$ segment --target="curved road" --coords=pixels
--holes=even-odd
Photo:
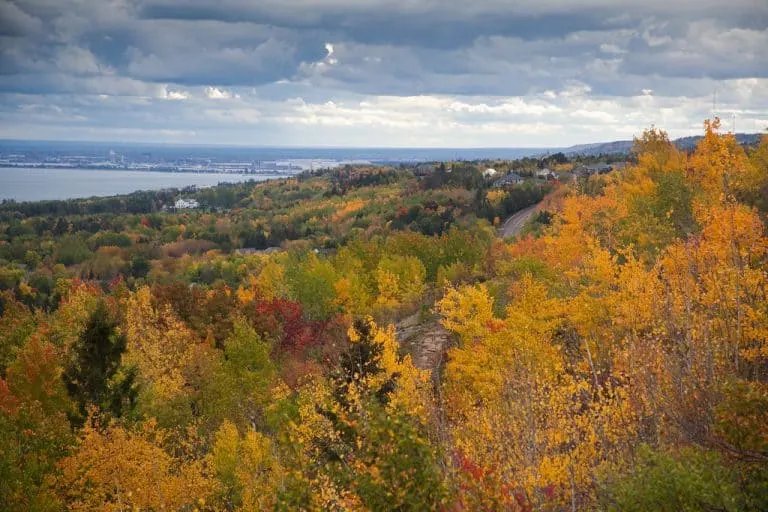
[[[537,211],[540,203],[538,203],[519,211],[507,218],[503,224],[499,229],[499,235],[503,238],[505,238],[517,235],[526,223]]]

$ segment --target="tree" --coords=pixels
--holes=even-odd
[[[156,418],[163,425],[171,424],[178,425],[191,420],[194,413],[192,405],[195,394],[199,392],[204,382],[210,377],[217,354],[209,344],[203,344],[187,326],[174,313],[168,304],[162,304],[157,308],[153,306],[149,287],[142,287],[128,298],[125,319],[125,330],[127,346],[123,361],[127,366],[137,368],[136,380],[140,387],[138,407],[141,412]]]
[[[205,421],[218,423],[225,419],[240,427],[260,428],[264,426],[264,411],[271,398],[271,389],[276,383],[276,368],[270,357],[271,347],[242,319],[236,319],[233,332],[224,342],[224,357],[216,364],[211,376],[204,384],[199,403],[201,414]]]
[[[0,294],[0,377],[4,376],[7,368],[14,360],[18,351],[28,337],[33,331],[36,325],[36,319],[32,312],[22,303],[15,298],[12,292],[3,290]]]
[[[201,460],[176,460],[161,448],[169,434],[150,421],[135,432],[116,425],[104,426],[86,424],[76,450],[59,463],[61,477],[58,482],[59,491],[69,510],[81,511],[94,510],[120,511],[128,509],[147,510],[190,510],[205,503],[211,495],[214,487],[213,482],[204,476],[204,466]]]
[[[300,476],[291,479],[280,498],[283,508],[311,508],[350,510],[439,510],[447,503],[447,493],[443,475],[439,467],[437,451],[425,434],[421,415],[411,413],[408,401],[400,395],[412,388],[400,384],[412,376],[410,361],[398,358],[393,350],[391,331],[381,332],[371,319],[361,319],[349,330],[350,344],[342,354],[337,368],[326,383],[316,382],[306,387],[299,398],[300,421],[292,438],[298,440]]]
[[[259,432],[249,428],[243,437],[234,425],[226,420],[215,434],[215,441],[207,462],[220,483],[217,499],[229,510],[233,509],[253,512],[274,508],[284,474],[284,470],[273,453],[274,447],[269,438]]]
[[[61,508],[50,488],[51,476],[54,472],[56,461],[65,455],[72,441],[72,430],[67,418],[72,408],[61,378],[61,362],[55,347],[43,340],[40,332],[35,332],[26,341],[14,362],[7,370],[5,379],[0,379],[0,470],[0,506],[3,510],[16,511],[38,510],[51,511]]]
[[[137,278],[144,278],[148,273],[151,269],[151,263],[145,256],[141,255],[136,255],[132,260],[130,266],[130,271],[133,276]]]
[[[704,510],[739,511],[744,510],[762,510],[766,504],[749,503],[739,488],[738,474],[715,453],[692,449],[687,449],[678,454],[652,451],[647,445],[640,449],[636,462],[624,474],[604,476],[601,492],[601,499],[604,509],[611,511],[641,512],[651,510],[666,512],[692,512]]]
[[[117,417],[130,413],[135,406],[137,391],[134,384],[135,370],[129,369],[119,373],[122,356],[126,349],[126,336],[118,331],[117,324],[110,316],[106,300],[101,299],[89,319],[78,343],[72,347],[73,359],[62,375],[68,393],[77,406],[78,417],[75,422],[81,424],[86,418],[89,406],[94,406]]]
[[[384,310],[396,308],[401,305],[411,303],[421,299],[424,288],[424,283],[426,275],[426,270],[420,260],[412,256],[387,256],[381,259],[376,270],[376,281],[379,294],[376,300],[376,305]]]

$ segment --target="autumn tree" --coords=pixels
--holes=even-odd
[[[210,497],[216,485],[205,476],[203,460],[176,460],[161,448],[167,433],[150,420],[135,431],[114,425],[107,426],[86,424],[74,453],[60,461],[61,478],[58,482],[58,492],[70,510],[91,510],[95,509],[120,511],[127,508],[150,510],[178,510],[202,507]]]
[[[15,361],[7,370],[5,379],[0,379],[0,444],[3,448],[0,452],[0,502],[5,510],[17,511],[36,510],[58,510],[60,505],[51,488],[51,475],[55,474],[56,463],[66,452],[72,440],[72,432],[67,417],[71,410],[71,404],[61,378],[62,369],[60,359],[54,346],[44,340],[44,333],[37,332],[29,337],[20,351]]]
[[[241,318],[235,322],[234,332],[224,342],[223,358],[215,363],[211,376],[203,385],[198,401],[201,415],[206,422],[218,422],[225,420],[243,428],[248,427],[255,429],[264,427],[264,419],[265,409],[270,402],[271,388],[278,384],[275,365],[270,358],[271,346],[265,341]]]
[[[338,368],[327,383],[316,383],[305,390],[306,396],[300,403],[300,420],[295,436],[302,448],[300,460],[307,460],[302,476],[287,485],[287,491],[280,500],[288,506],[334,508],[353,510],[364,508],[372,510],[436,510],[446,502],[446,491],[443,477],[437,465],[437,453],[424,433],[420,417],[409,414],[398,394],[407,393],[412,387],[400,385],[401,379],[408,380],[414,376],[409,372],[392,371],[391,364],[411,365],[389,353],[393,347],[385,343],[384,335],[371,320],[358,320],[350,332],[350,345],[341,357]]]
[[[215,498],[228,510],[254,511],[271,509],[275,507],[278,494],[280,490],[285,471],[277,459],[274,445],[266,435],[247,427],[245,435],[241,435],[234,424],[225,421],[216,433],[213,446],[206,462],[219,482]]]

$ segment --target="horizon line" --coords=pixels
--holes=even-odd
[[[88,140],[0,138],[0,143],[46,143],[69,144],[99,144],[161,146],[217,147],[222,148],[263,149],[336,149],[343,150],[347,149],[396,150],[412,149],[423,150],[515,150],[568,149],[574,147],[634,141],[631,139],[619,139],[580,143],[563,146],[353,146],[331,145],[254,145],[242,144],[173,142],[165,141],[154,142],[142,141],[124,141],[112,140],[108,141]],[[735,135],[768,135],[762,131],[756,132],[736,132]],[[670,139],[672,141],[694,137],[700,137],[704,135],[689,135]]]

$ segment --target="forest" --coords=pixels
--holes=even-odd
[[[704,122],[704,138],[690,151],[678,149],[661,129],[651,129],[635,140],[631,165],[611,173],[569,180],[566,162],[551,162],[562,180],[493,188],[477,163],[448,161],[423,177],[404,167],[353,166],[260,183],[251,182],[200,190],[148,192],[110,198],[0,204],[0,510],[365,511],[577,511],[768,511],[768,135],[756,146],[743,147],[714,120]],[[516,237],[502,239],[497,228],[509,215],[536,204],[539,211]],[[163,207],[180,195],[198,199],[203,208],[175,211]],[[426,338],[441,343],[425,357]]]

